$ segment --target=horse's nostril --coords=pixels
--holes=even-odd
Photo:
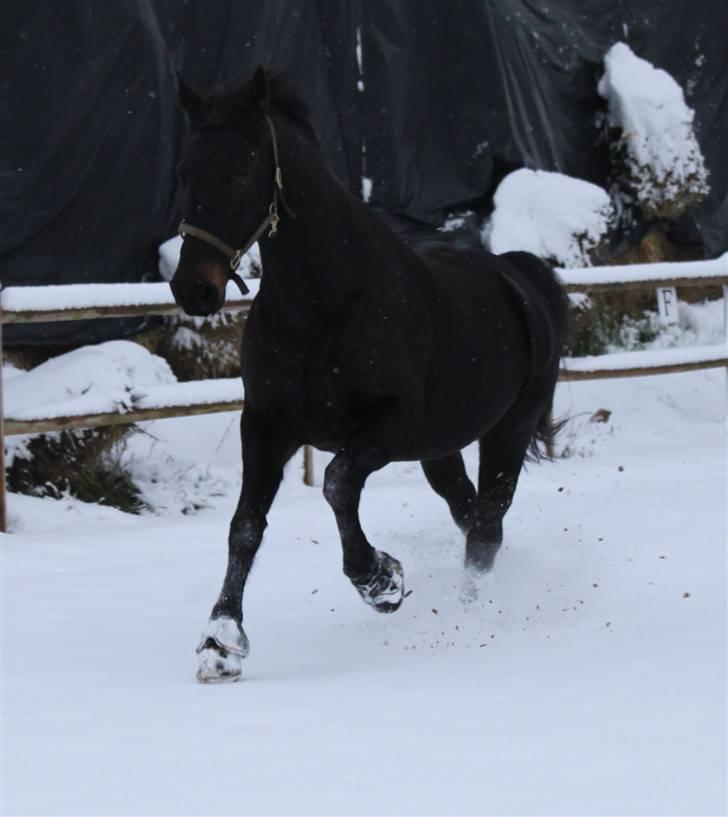
[[[218,295],[218,290],[212,283],[204,283],[200,293],[200,302],[203,307],[212,309],[217,305]]]

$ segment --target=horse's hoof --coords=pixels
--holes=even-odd
[[[397,610],[400,606],[404,597],[404,578],[402,564],[385,552],[375,551],[376,563],[373,573],[369,579],[362,583],[352,582],[364,601],[380,613],[391,613]]]
[[[202,635],[202,639],[197,649],[198,663],[197,680],[201,683],[226,683],[238,681],[241,677],[242,661],[249,653],[249,642],[240,624],[232,618],[220,617],[209,621]]]

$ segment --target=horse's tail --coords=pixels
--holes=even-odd
[[[568,421],[568,417],[563,419],[555,420],[552,415],[552,404],[550,403],[538,420],[535,431],[528,448],[525,461],[532,462],[539,462],[544,460],[553,461],[556,455],[555,449],[556,439]]]
[[[570,313],[568,297],[553,267],[530,253],[512,252],[504,255],[526,274],[538,297],[532,297],[523,311],[531,325],[532,336],[539,339],[534,349],[539,361],[535,369],[541,373],[536,382],[544,408],[538,419],[526,456],[527,461],[554,460],[556,438],[568,421],[568,417],[556,420],[552,416],[553,397],[558,375],[560,357],[568,338],[570,327]]]

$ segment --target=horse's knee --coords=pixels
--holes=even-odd
[[[231,521],[229,535],[231,541],[244,547],[257,547],[262,537],[267,523],[264,515],[247,512],[236,512]]]

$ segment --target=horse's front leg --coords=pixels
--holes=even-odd
[[[284,465],[296,448],[288,435],[273,429],[246,408],[242,416],[241,427],[243,459],[243,481],[241,495],[230,526],[227,570],[221,592],[202,635],[198,650],[198,666],[197,679],[203,683],[235,681],[240,678],[242,661],[248,654],[249,644],[242,626],[242,602],[245,583],[262,538],[267,522],[267,515],[282,479]]]
[[[362,489],[368,476],[386,464],[390,460],[373,445],[369,446],[368,438],[361,438],[340,451],[326,469],[324,485],[324,496],[334,511],[343,549],[343,570],[365,602],[380,612],[393,612],[399,608],[404,594],[404,584],[403,571],[400,562],[389,555],[372,547],[366,538],[360,524],[358,509]]]

